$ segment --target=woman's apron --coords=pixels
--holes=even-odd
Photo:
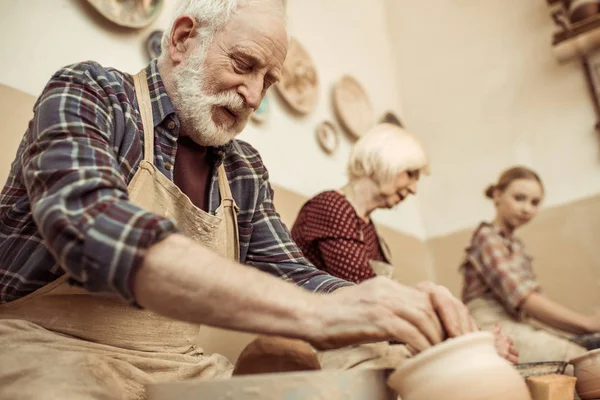
[[[344,370],[358,368],[390,368],[395,369],[412,355],[405,345],[399,344],[391,344],[387,342],[379,342],[370,344],[351,346],[340,349],[318,352],[317,356],[323,369]],[[392,258],[391,252],[389,247],[377,230],[376,230],[380,246],[385,262],[377,260],[369,260],[370,265],[377,276],[384,276],[390,279],[393,277],[394,266],[391,264]]]
[[[511,315],[492,293],[488,293],[471,300],[466,304],[473,318],[482,330],[492,330],[499,322],[502,326],[502,332],[512,340],[519,353],[519,363],[543,362],[548,361],[566,361],[585,353],[586,349],[568,340],[569,334],[549,327],[522,312],[518,315]],[[483,270],[476,258],[468,255],[468,261],[476,270],[479,274],[483,275]]]
[[[374,272],[378,276],[384,276],[390,279],[394,278],[393,277],[394,267],[391,263],[392,263],[392,258],[391,251],[389,247],[383,238],[380,234],[376,229],[378,239],[380,248],[384,257],[384,262],[377,260],[369,260],[369,263]]]
[[[0,330],[0,347],[10,344],[10,335],[6,332],[20,332],[19,337],[25,336],[30,327],[38,334],[39,327],[75,338],[83,339],[77,346],[90,342],[94,345],[106,345],[123,350],[156,354],[179,354],[202,353],[195,348],[194,343],[199,333],[200,325],[174,320],[151,311],[133,307],[112,294],[95,294],[67,284],[68,277],[65,273],[62,277],[24,297],[0,306],[0,323],[9,323]],[[183,192],[154,166],[154,130],[151,103],[146,74],[144,70],[133,77],[143,125],[144,143],[144,158],[128,187],[129,198],[132,202],[149,211],[174,220],[182,233],[208,248],[232,260],[239,261],[239,249],[237,215],[237,207],[232,196],[223,165],[218,167],[218,177],[221,202],[214,216],[197,208]]]

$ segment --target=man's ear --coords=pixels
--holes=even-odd
[[[197,35],[198,24],[193,17],[186,15],[182,15],[176,19],[173,25],[169,39],[169,55],[174,64],[177,64],[183,61],[187,52],[190,51],[189,40]]]

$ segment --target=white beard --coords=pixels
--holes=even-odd
[[[185,61],[174,67],[173,72],[175,87],[175,93],[171,98],[183,131],[196,143],[203,146],[220,146],[229,142],[239,135],[248,122],[252,110],[246,104],[242,97],[233,89],[214,94],[207,93],[205,86],[205,50],[206,46],[202,46]],[[213,109],[218,106],[226,107],[237,115],[235,123],[231,126],[221,126],[216,124],[212,117]]]

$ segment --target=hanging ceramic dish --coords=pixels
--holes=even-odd
[[[317,126],[316,131],[316,137],[318,142],[322,148],[327,154],[331,154],[337,149],[339,142],[337,130],[334,124],[329,121],[323,121]]]
[[[161,51],[161,43],[163,34],[163,30],[156,30],[151,33],[148,37],[146,41],[146,48],[150,59],[156,58],[160,55]]]
[[[163,0],[87,0],[99,13],[112,22],[123,27],[134,28],[141,28],[146,26],[153,22],[158,17],[163,6]]]
[[[379,123],[387,123],[395,125],[404,128],[403,124],[399,118],[394,112],[390,111],[388,111],[380,118]]]
[[[261,102],[259,106],[251,115],[251,120],[257,123],[262,123],[268,118],[270,110],[270,104],[269,97],[265,96]]]
[[[301,114],[308,114],[314,107],[316,102],[318,91],[318,77],[315,65],[313,61],[305,49],[296,39],[292,38],[290,41],[287,57],[283,66],[282,79],[276,86],[280,95],[293,110]]]
[[[597,0],[570,0],[569,7],[569,18],[572,23],[576,23],[584,20],[596,15],[600,12],[600,2]]]
[[[333,101],[334,109],[341,125],[354,137],[359,138],[369,130],[374,124],[374,115],[372,107],[367,95],[364,89],[356,79],[350,76],[344,76],[338,80],[333,89]]]

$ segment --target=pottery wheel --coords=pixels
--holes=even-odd
[[[364,89],[356,79],[350,76],[342,76],[335,85],[333,91],[333,102],[334,108],[340,123],[351,135],[358,138],[365,134],[368,130],[374,126],[374,115],[372,107],[367,95]]]
[[[141,28],[150,24],[157,18],[163,5],[163,0],[87,0],[99,13],[112,22],[118,25],[131,28]]]
[[[282,77],[281,81],[276,85],[277,89],[281,96],[293,110],[301,114],[307,114],[314,108],[318,93],[318,77],[315,65],[311,58],[305,49],[296,39],[292,38],[290,42],[286,60],[283,66]]]

